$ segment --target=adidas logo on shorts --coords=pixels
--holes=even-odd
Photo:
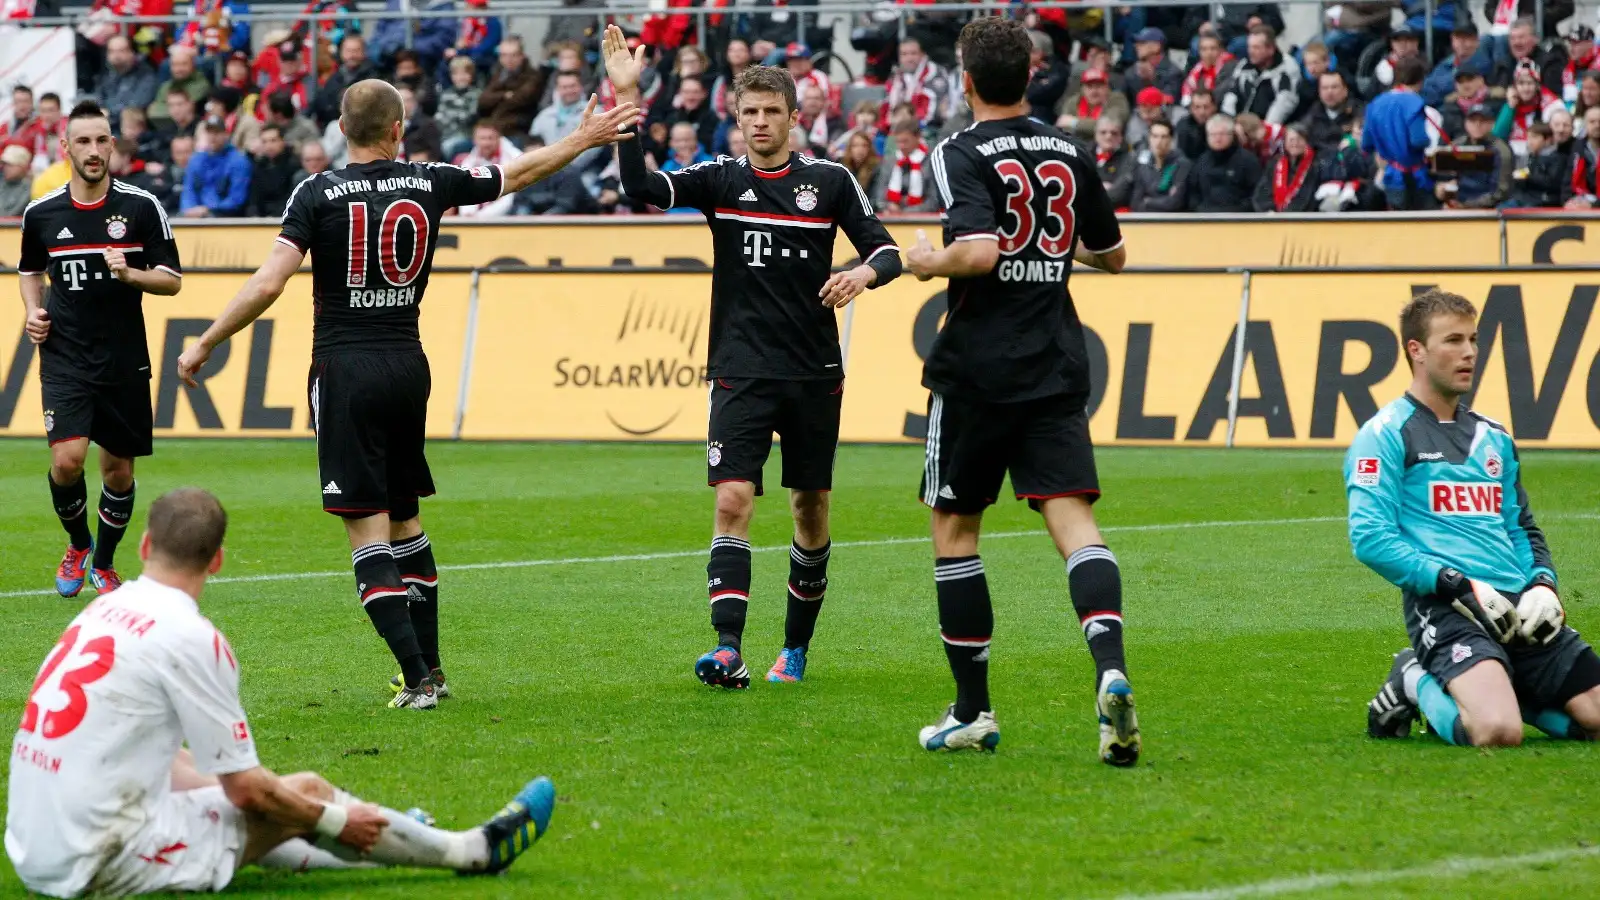
[[[951,488],[947,484],[939,489],[937,496],[943,499],[951,500],[955,500],[956,496]]]
[[[330,480],[321,492],[325,495],[340,495],[342,492],[334,481]]]

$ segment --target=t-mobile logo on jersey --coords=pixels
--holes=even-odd
[[[67,282],[70,290],[81,290],[82,285],[87,279],[87,261],[79,259],[70,259],[62,261],[62,276]]]
[[[770,232],[746,230],[744,234],[744,242],[747,259],[752,267],[764,267],[763,259],[772,255],[772,248],[773,236]]]

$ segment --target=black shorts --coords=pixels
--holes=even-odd
[[[772,379],[716,378],[711,381],[707,455],[709,485],[740,480],[754,483],[757,495],[763,494],[763,468],[770,453],[774,432],[782,439],[782,486],[801,491],[830,490],[838,442],[844,380],[798,381]]]
[[[420,353],[374,353],[331,356],[313,360],[309,377],[309,400],[316,432],[320,482],[324,511],[353,518],[386,511],[394,522],[417,517],[419,497],[431,496],[435,489],[424,450],[431,377],[426,357]]]
[[[1561,709],[1572,697],[1600,685],[1600,668],[1584,657],[1594,657],[1594,650],[1571,627],[1564,628],[1548,645],[1499,644],[1478,625],[1437,596],[1404,595],[1408,633],[1423,668],[1447,685],[1484,659],[1495,660],[1506,668],[1523,709]],[[1507,593],[1506,598],[1515,606],[1521,594]],[[1575,670],[1587,678],[1572,679]]]
[[[150,456],[153,450],[153,419],[149,376],[136,375],[114,383],[95,383],[68,378],[41,379],[41,396],[47,437],[51,445],[80,438],[87,438],[114,456],[132,458]]]
[[[996,501],[1008,471],[1017,499],[1027,499],[1036,510],[1042,500],[1081,495],[1093,503],[1100,495],[1084,394],[1063,394],[1014,403],[988,403],[934,393],[930,395],[927,439],[921,493],[923,502],[940,511],[966,515],[979,513]]]

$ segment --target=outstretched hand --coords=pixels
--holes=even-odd
[[[646,47],[642,42],[635,50],[629,51],[626,37],[618,26],[612,24],[607,26],[602,41],[602,56],[607,76],[619,94],[637,87],[643,70]]]
[[[634,138],[634,132],[620,132],[621,128],[633,125],[639,116],[640,109],[632,103],[620,103],[611,110],[596,114],[598,95],[591,95],[576,133],[587,148],[601,147]]]

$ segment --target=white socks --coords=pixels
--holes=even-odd
[[[363,855],[333,838],[318,836],[315,846],[341,860],[377,863],[381,865],[466,870],[480,869],[488,862],[488,847],[481,831],[453,832],[427,826],[404,814],[387,808],[379,808],[389,823],[371,851]],[[336,793],[336,800],[349,800],[349,795],[341,791]]]

